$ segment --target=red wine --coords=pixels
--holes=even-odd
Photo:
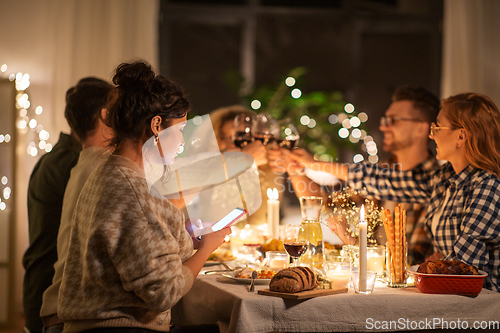
[[[296,258],[300,257],[303,254],[307,251],[308,244],[306,243],[302,243],[297,242],[293,243],[284,243],[284,246],[286,251],[291,257]]]
[[[264,146],[272,142],[274,139],[272,135],[256,135],[254,136],[255,140],[258,140],[262,142]]]
[[[290,140],[280,139],[276,139],[276,141],[279,147],[285,148],[288,149],[292,149],[297,145],[298,141],[299,140]]]
[[[253,141],[253,138],[251,134],[246,132],[236,132],[234,138],[234,143],[237,147],[242,148],[246,146],[249,143]]]

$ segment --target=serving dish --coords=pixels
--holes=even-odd
[[[414,265],[407,269],[408,272],[414,275],[415,286],[423,293],[436,294],[452,294],[459,295],[476,296],[481,292],[484,280],[488,273],[478,269],[479,275],[460,275],[438,274],[429,274],[417,272],[419,265]]]
[[[250,284],[251,282],[251,278],[239,278],[235,277],[236,272],[232,272],[230,273],[226,273],[220,274],[223,276],[231,279],[240,283],[246,284]],[[270,284],[271,279],[255,279],[255,284],[260,285]]]

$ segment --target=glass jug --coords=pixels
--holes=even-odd
[[[302,218],[302,225],[304,228],[303,238],[308,241],[308,248],[305,254],[301,258],[301,265],[312,266],[321,270],[325,261],[324,250],[323,235],[319,218],[321,212],[323,199],[322,197],[306,196],[308,197],[300,197],[300,202]]]

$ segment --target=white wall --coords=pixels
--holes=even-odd
[[[69,128],[64,118],[64,100],[66,90],[84,76],[96,76],[106,79],[111,79],[113,70],[119,63],[137,58],[147,59],[154,67],[158,69],[158,24],[159,0],[1,0],[0,5],[0,66],[5,64],[9,67],[5,73],[0,73],[0,77],[7,77],[12,73],[30,73],[31,85],[27,90],[31,104],[29,112],[34,113],[35,106],[43,106],[44,112],[35,118],[51,135],[48,141],[55,145],[60,131],[69,132]],[[16,303],[16,307],[20,308],[23,271],[21,264],[21,258],[28,245],[28,230],[26,206],[27,181],[34,165],[41,155],[34,157],[27,155],[26,149],[19,148],[19,161],[23,167],[20,169],[21,176],[17,185],[13,190],[18,202],[18,212],[16,247]],[[37,133],[29,131],[23,138],[25,145],[37,139]]]

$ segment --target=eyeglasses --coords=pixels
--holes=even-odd
[[[436,135],[439,130],[444,129],[453,129],[450,127],[445,127],[435,126],[437,125],[433,122],[430,127],[430,135],[432,136]]]
[[[380,126],[384,126],[389,127],[393,125],[395,121],[406,121],[421,122],[425,122],[425,121],[418,119],[409,118],[397,117],[390,116],[386,117],[385,116],[380,118]]]

